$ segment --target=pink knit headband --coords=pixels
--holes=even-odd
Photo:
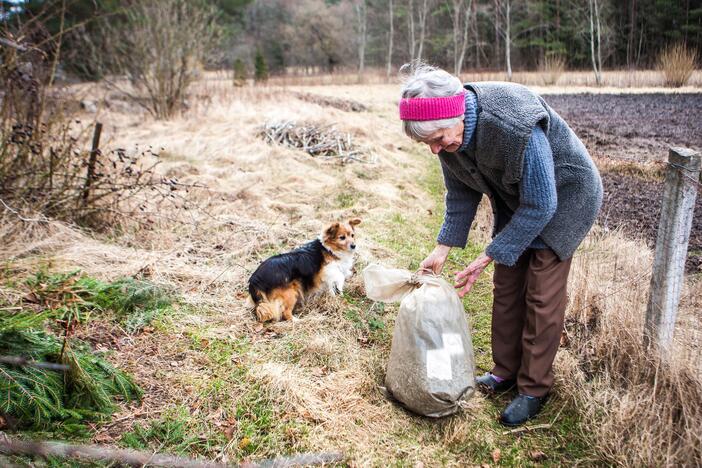
[[[413,98],[401,98],[399,105],[400,116],[401,120],[422,121],[446,119],[463,115],[465,112],[465,101],[464,92],[453,96],[445,97]]]

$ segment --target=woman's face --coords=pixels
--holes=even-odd
[[[430,148],[433,154],[437,154],[442,150],[451,153],[456,152],[462,143],[463,137],[464,124],[462,121],[455,125],[455,126],[438,130],[425,139],[418,140],[421,142],[427,144]]]

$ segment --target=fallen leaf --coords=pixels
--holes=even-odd
[[[229,441],[233,439],[234,433],[236,429],[236,426],[228,426],[223,431],[225,436]]]
[[[263,325],[261,323],[257,323],[254,327],[254,331],[258,333],[259,332],[263,330]]]
[[[105,433],[101,433],[101,434],[96,435],[93,439],[94,442],[101,443],[109,443],[114,441],[114,440],[109,434]]]
[[[24,301],[32,303],[39,303],[39,298],[32,292],[30,292],[23,297]]]
[[[498,448],[497,448],[493,450],[492,455],[493,462],[497,464],[500,461],[501,457],[501,450]]]
[[[543,459],[547,458],[545,453],[541,451],[537,450],[529,452],[529,456],[532,460],[537,461],[543,460]]]

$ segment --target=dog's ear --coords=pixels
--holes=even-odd
[[[359,218],[351,218],[353,219],[349,219],[348,223],[353,227],[361,223],[361,219]]]
[[[339,230],[340,226],[339,222],[335,222],[324,229],[323,233],[323,237],[326,239],[330,239],[335,237]]]

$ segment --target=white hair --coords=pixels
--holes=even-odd
[[[430,97],[445,97],[457,95],[463,92],[463,85],[459,79],[442,69],[420,62],[414,62],[403,65],[399,72],[405,76],[401,93],[401,98]],[[403,121],[403,131],[411,138],[415,140],[425,139],[438,130],[455,126],[462,121],[463,117],[459,116],[451,118],[425,121]]]

